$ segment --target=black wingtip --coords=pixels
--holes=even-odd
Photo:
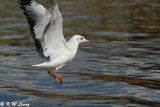
[[[53,5],[53,6],[57,4],[56,1],[57,0],[50,0],[51,5]]]
[[[30,5],[33,0],[18,0],[17,2],[22,6],[29,5]]]
[[[21,5],[22,5],[22,2],[19,0],[16,2]]]

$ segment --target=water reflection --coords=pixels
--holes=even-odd
[[[68,0],[58,1],[60,7],[64,18],[64,33],[67,40],[74,34],[82,34],[88,39],[92,41],[93,45],[91,46],[87,44],[81,44],[80,49],[75,59],[58,72],[64,77],[64,81],[62,85],[59,83],[55,84],[53,78],[49,75],[45,69],[35,69],[29,68],[29,66],[44,61],[38,57],[35,51],[32,41],[30,40],[27,22],[18,5],[14,0],[1,0],[0,7],[0,24],[1,22],[0,31],[0,76],[0,101],[20,101],[28,103],[33,106],[41,106],[45,107],[54,106],[109,106],[156,106],[156,107],[160,106],[159,95],[160,97],[160,71],[159,73],[160,65],[159,61],[160,53],[160,39],[159,34],[160,29],[159,25],[160,19],[160,0],[147,0],[143,1],[137,0],[132,1],[128,0],[120,1],[122,0],[83,0],[79,1],[73,0]],[[45,4],[46,8],[48,0],[37,0],[41,3]]]

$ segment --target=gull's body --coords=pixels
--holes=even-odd
[[[65,63],[72,60],[76,54],[78,48],[78,44],[74,44],[74,46],[70,45],[71,43],[72,45],[72,41],[68,41],[70,42],[67,42],[68,46],[68,48],[62,48],[55,52],[54,54],[55,54],[54,58],[53,58],[50,60],[46,62],[39,64],[35,65],[31,65],[34,67],[51,68],[58,67],[55,69],[58,69],[62,67],[64,64],[65,66]],[[77,36],[79,36],[78,34]]]
[[[25,14],[27,19],[30,26],[30,29],[31,37],[35,45],[36,49],[41,57],[44,58],[49,59],[46,62],[34,65],[31,66],[33,67],[44,68],[48,68],[50,69],[55,68],[54,75],[49,72],[54,78],[57,82],[56,77],[57,75],[60,79],[62,84],[62,78],[60,75],[56,74],[56,70],[57,70],[63,66],[67,62],[73,59],[75,56],[76,55],[79,43],[84,42],[90,42],[80,35],[75,35],[67,42],[64,37],[63,35],[62,24],[62,16],[57,4],[55,1],[56,0],[51,0],[51,6],[50,10],[48,10],[45,8],[40,4],[39,4],[34,0],[20,0],[18,1],[24,11],[24,15]]]

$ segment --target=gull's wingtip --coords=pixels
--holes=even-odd
[[[33,1],[35,0],[17,0],[17,2],[21,5],[30,5],[32,2]]]
[[[56,0],[50,0],[50,2],[53,6],[53,3],[55,5],[56,4]]]

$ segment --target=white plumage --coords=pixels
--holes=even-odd
[[[50,10],[48,10],[45,8],[40,4],[39,4],[34,0],[19,0],[18,2],[21,6],[22,10],[23,9],[27,19],[30,26],[30,31],[32,39],[39,54],[42,58],[46,58],[49,60],[45,62],[40,64],[32,65],[32,67],[51,68],[49,69],[56,68],[53,75],[51,74],[55,79],[56,82],[56,76],[58,76],[59,77],[61,81],[60,81],[62,84],[62,77],[57,74],[56,75],[56,70],[57,70],[63,66],[67,62],[73,59],[76,54],[78,47],[79,43],[84,42],[90,42],[80,35],[74,35],[67,43],[63,35],[62,24],[62,16],[57,4],[55,1],[56,0],[51,0],[51,6]]]

